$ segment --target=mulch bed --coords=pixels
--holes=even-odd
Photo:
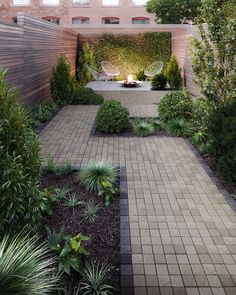
[[[108,277],[106,283],[114,287],[119,290],[120,286],[120,205],[119,198],[112,202],[108,209],[106,206],[104,200],[98,197],[95,193],[87,192],[84,188],[80,186],[76,180],[77,171],[61,179],[58,179],[52,174],[45,172],[41,182],[43,188],[54,186],[60,188],[66,188],[70,189],[70,194],[76,194],[80,200],[84,202],[91,201],[100,205],[100,209],[98,213],[98,217],[93,224],[89,224],[84,221],[82,216],[83,212],[83,205],[80,205],[72,209],[65,207],[63,200],[59,202],[54,206],[53,215],[44,218],[41,230],[43,236],[46,236],[45,225],[52,229],[59,231],[63,224],[65,227],[65,235],[74,235],[81,233],[86,236],[90,237],[91,240],[85,243],[86,249],[91,253],[87,261],[102,262],[106,262],[112,266],[112,271]]]

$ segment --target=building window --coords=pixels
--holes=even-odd
[[[90,19],[87,17],[74,17],[76,18],[72,18],[72,24],[79,25],[84,24],[88,24],[90,23]]]
[[[145,17],[134,17],[136,18],[132,18],[132,24],[150,24],[150,19]]]
[[[119,24],[120,23],[120,19],[116,17],[106,17],[102,19],[102,23],[105,24]]]
[[[43,19],[54,24],[58,24],[59,26],[60,19],[58,17],[50,16],[46,16],[48,17],[43,17]]]
[[[148,0],[133,0],[133,4],[138,6],[142,6],[146,5],[146,4]]]
[[[30,5],[30,0],[13,0],[13,5]]]
[[[89,5],[90,4],[90,0],[73,0],[73,4],[80,5]]]
[[[13,17],[12,19],[13,23],[16,23],[17,25],[17,17]]]
[[[115,6],[119,5],[119,0],[102,0],[102,5],[105,6]]]
[[[43,0],[43,5],[59,5],[59,1],[61,0]]]

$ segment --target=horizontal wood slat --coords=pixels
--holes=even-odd
[[[51,76],[53,66],[55,66],[58,56],[62,53],[66,55],[72,66],[72,72],[76,71],[76,59],[78,43],[78,33],[62,27],[28,15],[20,13],[18,16],[18,24],[5,23],[0,21],[0,65],[8,70],[8,83],[16,87],[20,95],[20,100],[27,105],[32,105],[50,97],[49,81]]]

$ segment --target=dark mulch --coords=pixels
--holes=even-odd
[[[93,224],[89,224],[84,221],[82,216],[83,212],[83,205],[80,205],[73,209],[66,208],[63,203],[63,200],[57,203],[54,208],[52,216],[45,217],[43,223],[51,229],[56,229],[58,232],[63,224],[65,227],[65,235],[74,235],[80,233],[89,237],[91,240],[86,243],[86,247],[90,254],[88,258],[89,262],[91,260],[95,262],[99,261],[101,262],[105,261],[111,265],[113,269],[106,282],[119,290],[120,284],[120,212],[119,197],[111,204],[109,208],[106,207],[103,200],[93,193],[87,192],[84,188],[80,186],[76,180],[76,174],[79,172],[75,172],[61,179],[56,179],[52,174],[45,172],[42,179],[42,187],[47,188],[45,187],[55,186],[61,188],[65,187],[71,189],[70,194],[76,194],[81,201],[85,202],[90,200],[97,204],[99,204],[101,207],[98,213],[98,218]],[[43,225],[42,228],[42,233],[45,237],[45,230]]]

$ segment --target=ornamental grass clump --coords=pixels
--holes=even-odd
[[[118,172],[117,168],[113,167],[110,163],[101,161],[103,162],[92,162],[82,167],[81,171],[79,172],[78,179],[80,183],[84,186],[86,190],[90,191],[99,192],[103,186],[103,183],[110,182],[108,183],[115,184],[118,178]]]
[[[10,230],[12,234],[20,230],[25,227],[29,230],[36,228],[37,222],[40,216],[39,199],[39,193],[38,189],[41,170],[40,144],[37,136],[31,128],[31,120],[25,110],[17,101],[17,95],[14,89],[7,86],[5,80],[7,72],[0,68],[0,172],[0,235]]]
[[[56,289],[56,285],[59,281],[59,277],[56,273],[54,266],[55,262],[54,259],[50,258],[48,248],[43,244],[40,245],[36,237],[29,238],[27,235],[20,234],[11,239],[7,235],[1,240],[0,245],[0,293],[4,295],[12,294],[21,295],[43,295],[50,294]]]
[[[178,119],[173,119],[166,124],[166,129],[169,134],[172,135],[180,137],[184,137],[184,136],[188,137],[188,136],[192,135],[193,131],[192,132],[191,124],[184,119],[180,119],[176,118]]]
[[[155,130],[154,126],[150,123],[143,121],[138,121],[136,122],[135,122],[133,126],[133,130],[134,134],[140,137],[146,137],[152,135],[155,131]]]

